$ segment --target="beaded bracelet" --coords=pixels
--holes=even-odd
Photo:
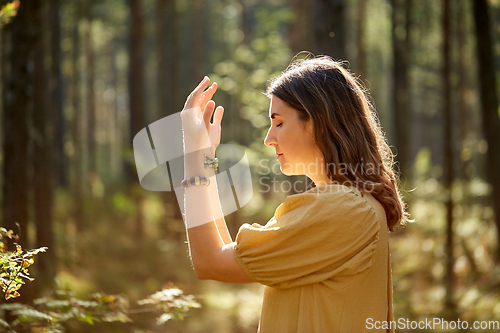
[[[204,185],[209,186],[210,182],[209,178],[202,176],[194,176],[183,180],[181,183],[181,187],[184,189],[185,189],[190,186],[195,185]]]

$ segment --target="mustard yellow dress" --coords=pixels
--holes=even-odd
[[[391,268],[386,215],[382,206],[369,192],[364,192],[364,196],[354,187],[332,184],[314,188],[299,194],[291,195],[277,208],[273,217],[265,226],[245,223],[240,228],[236,237],[234,251],[236,260],[249,277],[254,281],[265,285],[262,309],[258,333],[293,332],[305,333],[318,332],[345,333],[376,332],[394,332],[394,329],[373,329],[393,321]]]

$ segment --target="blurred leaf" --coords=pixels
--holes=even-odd
[[[0,11],[0,28],[9,23],[12,18],[17,15],[17,11],[20,5],[20,1],[19,0],[15,0],[15,1],[8,3],[1,8]]]

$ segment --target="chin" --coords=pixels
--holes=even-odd
[[[282,173],[283,174],[287,176],[293,176],[300,175],[297,171],[295,165],[290,164],[292,163],[285,162],[280,165],[280,170]]]
[[[286,169],[281,169],[281,171],[284,175],[289,176],[295,176],[298,174],[295,172],[292,171],[294,170]]]
[[[280,168],[280,170],[282,173],[283,174],[287,176],[290,176],[290,170],[288,169]]]

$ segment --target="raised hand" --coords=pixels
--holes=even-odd
[[[205,90],[209,85],[210,79],[206,76],[195,89],[189,95],[181,112],[181,116],[184,133],[184,141],[186,152],[189,152],[205,148],[211,145],[215,153],[216,148],[220,144],[221,128],[221,123],[224,111],[222,105],[216,108],[214,118],[214,122],[210,124],[210,120],[214,112],[215,106],[215,102],[211,99],[217,88],[217,83],[214,82],[211,87]]]

